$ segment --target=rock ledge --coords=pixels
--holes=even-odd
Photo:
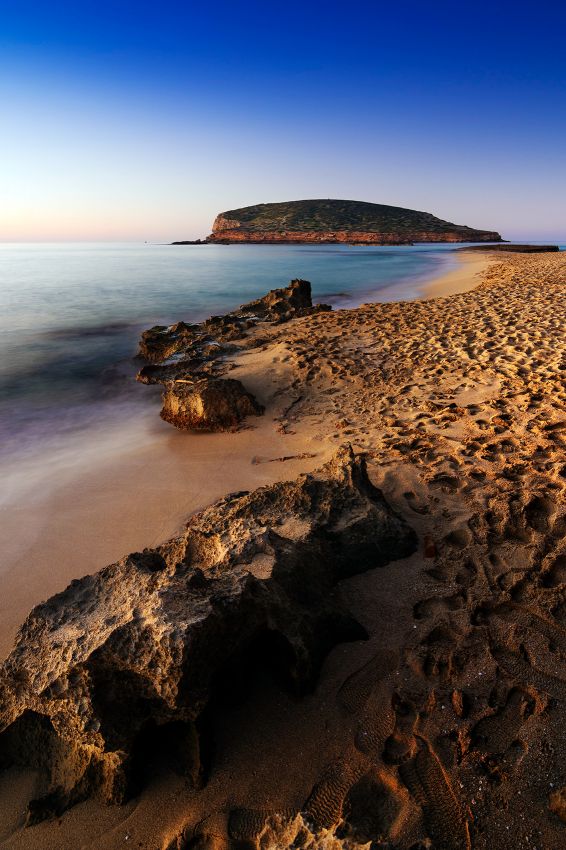
[[[343,449],[327,466],[293,481],[227,497],[191,520],[184,534],[152,550],[135,553],[93,575],[72,582],[67,589],[34,609],[21,629],[15,647],[0,671],[0,765],[21,764],[35,768],[43,777],[44,793],[28,805],[28,823],[35,823],[93,795],[109,803],[121,803],[137,792],[156,756],[197,784],[202,780],[200,720],[212,695],[219,693],[235,669],[243,674],[257,654],[296,692],[312,686],[325,653],[337,642],[364,637],[364,632],[343,607],[334,585],[343,578],[412,554],[417,544],[414,532],[391,509],[367,477],[364,460]]]

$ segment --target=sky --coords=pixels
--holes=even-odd
[[[456,223],[500,231],[506,238],[566,240],[566,3],[552,0],[459,4],[442,0],[382,2],[284,2],[122,2],[118,0],[0,0],[0,240],[168,240],[206,237],[217,212],[257,203],[305,198],[349,198],[425,210]]]

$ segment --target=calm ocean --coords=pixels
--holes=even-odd
[[[425,245],[406,247],[295,246],[176,246],[145,244],[68,244],[0,244],[0,453],[6,461],[41,453],[42,458],[71,440],[91,446],[99,433],[157,404],[150,391],[133,380],[137,366],[133,360],[140,331],[154,324],[197,319],[227,311],[299,276],[312,282],[314,299],[329,302],[337,308],[372,300],[386,301],[416,298],[425,282],[455,267],[454,246]]]

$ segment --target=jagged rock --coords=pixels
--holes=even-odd
[[[139,356],[153,363],[161,363],[174,356],[181,356],[203,362],[218,357],[226,352],[226,343],[241,339],[247,332],[261,321],[268,322],[280,322],[317,312],[331,310],[331,306],[321,304],[313,306],[311,294],[311,284],[307,281],[297,279],[290,282],[287,287],[270,291],[266,296],[243,305],[234,311],[222,316],[213,316],[198,325],[189,325],[183,322],[179,322],[171,327],[157,326],[143,332],[139,348]]]
[[[292,316],[303,315],[305,311],[311,311],[313,307],[310,282],[302,279],[293,279],[286,288],[272,290],[265,296],[242,306],[240,309],[246,313],[250,312],[260,317],[271,321]],[[318,309],[326,310],[331,309],[326,305],[318,305]]]
[[[338,580],[411,554],[416,546],[415,533],[389,507],[367,476],[364,460],[343,449],[331,463],[298,479],[225,498],[190,521],[184,534],[152,550],[137,553],[78,581],[33,610],[19,632],[14,650],[0,669],[0,764],[18,763],[37,768],[44,781],[43,795],[28,805],[29,823],[54,815],[92,795],[119,804],[138,790],[159,757],[197,783],[200,770],[200,738],[195,724],[209,703],[237,684],[260,659],[297,691],[313,683],[324,655],[336,642],[363,636],[363,630],[344,609],[334,588]]]
[[[135,379],[139,382],[147,385],[160,384],[167,384],[178,379],[186,379],[191,377],[196,371],[200,370],[202,365],[200,361],[196,361],[192,359],[183,357],[177,361],[163,364],[155,363],[148,364],[138,371]]]
[[[159,325],[155,326],[143,332],[141,336],[138,355],[151,363],[159,363],[167,359],[189,345],[194,338],[195,326],[188,325],[181,321],[170,327]]]
[[[263,414],[264,408],[244,387],[239,380],[218,378],[201,374],[192,378],[178,379],[166,385],[166,389],[162,395],[163,405],[160,415],[163,420],[182,430],[205,431],[222,431],[233,430],[246,416]]]

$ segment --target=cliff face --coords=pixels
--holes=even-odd
[[[488,232],[484,235],[465,238],[458,231],[450,231],[440,234],[435,234],[424,231],[414,231],[407,235],[399,232],[385,233],[341,230],[337,231],[299,231],[259,232],[235,229],[215,231],[208,239],[209,242],[235,243],[321,243],[389,244],[393,245],[406,244],[411,244],[415,242],[443,242],[458,243],[470,241],[477,242],[492,242],[500,238],[499,234]]]
[[[501,235],[496,231],[480,230],[442,220],[428,213],[384,205],[363,202],[326,199],[264,204],[223,212],[216,217],[212,232],[207,241],[229,243],[233,242],[278,243],[289,242],[391,244],[406,244],[414,242],[501,242]]]

